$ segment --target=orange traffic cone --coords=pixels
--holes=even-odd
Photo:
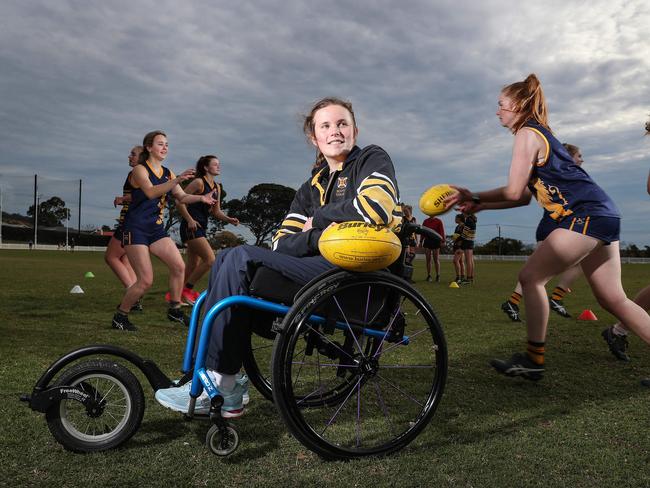
[[[592,310],[586,309],[578,316],[578,320],[590,321],[594,321],[598,320],[596,316]]]

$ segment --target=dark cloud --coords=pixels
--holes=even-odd
[[[361,129],[360,144],[378,143],[387,149],[395,161],[403,199],[416,204],[419,195],[430,183],[449,182],[482,189],[505,183],[513,138],[498,125],[494,115],[499,89],[535,71],[541,79],[549,100],[552,127],[561,139],[582,146],[588,171],[613,195],[624,214],[623,240],[650,244],[647,233],[635,231],[645,218],[648,141],[640,137],[647,115],[649,54],[645,34],[650,18],[647,2],[598,1],[585,5],[559,1],[517,4],[494,0],[485,2],[281,2],[80,2],[3,2],[0,8],[1,165],[0,185],[6,195],[29,193],[18,180],[29,182],[34,173],[59,181],[83,181],[85,195],[82,216],[84,225],[111,223],[116,213],[111,204],[127,172],[126,155],[148,130],[163,128],[170,138],[169,166],[177,172],[192,165],[200,154],[217,153],[223,161],[223,181],[230,197],[242,196],[255,182],[272,181],[297,187],[305,176],[314,154],[302,135],[300,117],[315,99],[334,94],[353,101]],[[538,208],[482,215],[479,240],[496,236],[496,224],[502,224],[506,235],[531,242]]]

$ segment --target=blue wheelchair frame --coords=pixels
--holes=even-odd
[[[195,360],[193,364],[196,335],[198,328],[200,312],[204,304],[207,294],[205,290],[198,298],[193,306],[183,360],[182,373],[187,374],[193,371],[188,417],[193,417],[196,399],[200,396],[204,388],[211,400],[219,395],[219,391],[207,374],[205,364],[211,332],[216,318],[219,314],[228,308],[236,305],[240,305],[278,315],[285,315],[291,307],[271,302],[258,298],[242,295],[231,296],[221,300],[213,306],[205,315],[202,326]],[[385,331],[366,328],[361,328],[361,334],[381,339],[385,337]],[[316,315],[311,315],[308,320],[315,324],[326,324],[326,318]],[[337,321],[334,327],[341,330],[351,329],[350,324]],[[409,337],[405,335],[400,340],[400,345],[408,345]]]

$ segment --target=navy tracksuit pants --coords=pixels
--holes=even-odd
[[[218,255],[212,268],[209,279],[208,292],[203,309],[205,313],[220,300],[235,295],[249,295],[247,273],[250,263],[260,264],[279,272],[286,277],[300,284],[305,284],[315,277],[334,267],[321,256],[305,257],[295,257],[254,246],[244,245],[222,251]],[[216,317],[212,329],[206,362],[206,367],[224,374],[235,374],[240,370],[249,332],[249,325],[246,320],[248,313],[229,307]]]

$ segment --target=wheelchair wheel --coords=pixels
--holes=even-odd
[[[268,335],[262,336],[255,333],[251,333],[250,339],[247,343],[243,359],[244,368],[251,382],[260,393],[269,401],[273,401],[273,396],[271,382],[271,365],[274,333],[269,332]]]
[[[230,425],[226,425],[222,426],[212,425],[206,435],[206,444],[212,453],[218,456],[227,456],[233,453],[238,448],[240,440],[237,431]]]
[[[75,387],[91,395],[91,400],[86,406],[80,401],[72,399],[64,399],[54,404],[45,414],[49,429],[57,441],[70,451],[84,453],[101,451],[118,447],[132,437],[138,429],[144,415],[144,397],[141,385],[135,376],[125,367],[107,360],[92,360],[79,363],[64,372],[57,381],[58,385]]]
[[[442,396],[447,374],[447,354],[445,338],[439,322],[426,300],[404,280],[385,272],[354,274],[342,271],[316,284],[302,294],[286,316],[274,346],[273,365],[273,395],[279,411],[292,434],[304,445],[324,458],[343,459],[389,454],[406,446],[424,429],[433,416]],[[375,332],[363,332],[364,327]]]

